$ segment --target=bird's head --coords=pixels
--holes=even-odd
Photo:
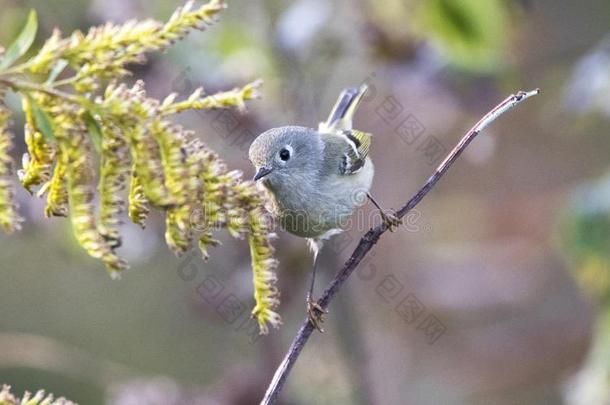
[[[297,184],[301,181],[312,178],[319,166],[324,147],[321,140],[316,131],[310,128],[294,126],[286,126],[268,130],[260,135],[254,140],[249,149],[249,158],[256,170],[254,180],[259,181],[271,188],[285,184]]]

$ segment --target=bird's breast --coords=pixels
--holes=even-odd
[[[351,219],[354,209],[366,202],[366,194],[370,188],[373,175],[373,166],[369,159],[360,172],[348,176],[337,174],[333,174],[313,180],[309,179],[298,182],[269,184],[266,185],[270,195],[270,203],[269,210],[278,220],[282,228],[288,232],[301,237],[312,238],[318,237],[333,229],[347,229],[353,226]]]

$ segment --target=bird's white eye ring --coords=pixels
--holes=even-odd
[[[280,150],[278,155],[281,160],[285,162],[289,160],[292,155],[293,150],[291,146],[290,145],[286,145]]]

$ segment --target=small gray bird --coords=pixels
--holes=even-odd
[[[355,208],[369,198],[379,210],[384,221],[391,230],[401,222],[391,213],[385,213],[369,193],[374,173],[373,163],[368,156],[371,140],[371,134],[352,129],[353,116],[367,89],[366,84],[357,88],[347,88],[340,95],[327,120],[319,124],[318,130],[297,126],[287,126],[271,129],[258,136],[250,146],[249,157],[256,170],[254,180],[260,182],[270,193],[270,211],[279,221],[281,227],[292,234],[308,239],[314,258],[310,289],[307,295],[307,311],[311,324],[322,332],[320,325],[324,311],[313,298],[317,257],[324,240],[343,231]]]

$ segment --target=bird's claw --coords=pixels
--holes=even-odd
[[[307,300],[307,312],[309,320],[313,327],[322,333],[324,333],[324,329],[320,326],[324,321],[324,315],[328,313],[328,311],[324,309],[320,306],[316,300],[314,300],[308,293]]]
[[[391,210],[384,210],[387,211],[381,210],[380,209],[380,213],[383,221],[388,230],[392,232],[394,232],[397,227],[402,224],[402,220],[396,215],[395,211]]]

